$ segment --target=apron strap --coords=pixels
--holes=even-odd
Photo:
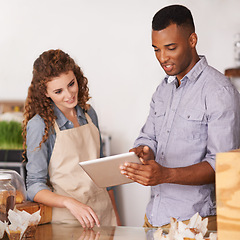
[[[86,113],[85,114],[86,118],[88,123],[92,123],[92,120],[90,116]]]
[[[56,132],[56,133],[60,132],[59,126],[58,125],[56,121],[55,120],[54,128]]]

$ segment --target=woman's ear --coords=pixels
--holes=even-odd
[[[48,93],[45,93],[45,95],[48,99],[49,97]]]
[[[189,42],[191,47],[194,48],[196,47],[197,41],[198,40],[197,35],[196,33],[192,33],[189,38]]]

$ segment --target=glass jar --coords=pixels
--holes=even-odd
[[[4,221],[8,222],[8,213],[9,209],[13,209],[15,205],[15,188],[12,186],[11,181],[11,174],[0,173],[0,219],[3,223]]]
[[[11,176],[11,183],[14,188],[15,188],[16,192],[15,200],[15,204],[18,204],[24,202],[26,199],[26,189],[23,177],[17,172],[13,170],[9,169],[0,169],[0,174],[4,173],[5,174],[10,174]]]
[[[234,50],[234,56],[235,66],[238,68],[240,68],[240,33],[238,33],[235,35]]]

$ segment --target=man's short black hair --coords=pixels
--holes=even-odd
[[[190,29],[191,33],[195,32],[195,28],[193,18],[190,10],[184,6],[180,5],[171,5],[161,9],[157,12],[153,18],[152,23],[152,29],[156,31],[158,31],[162,30],[166,28],[170,25],[172,24],[176,24],[178,26],[182,26],[187,27]]]

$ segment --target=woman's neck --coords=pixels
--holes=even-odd
[[[68,109],[68,110],[63,112],[62,110],[62,112],[67,119],[73,123],[74,127],[76,127],[80,126],[78,120],[77,116],[77,112],[75,108],[71,108],[73,109]]]

